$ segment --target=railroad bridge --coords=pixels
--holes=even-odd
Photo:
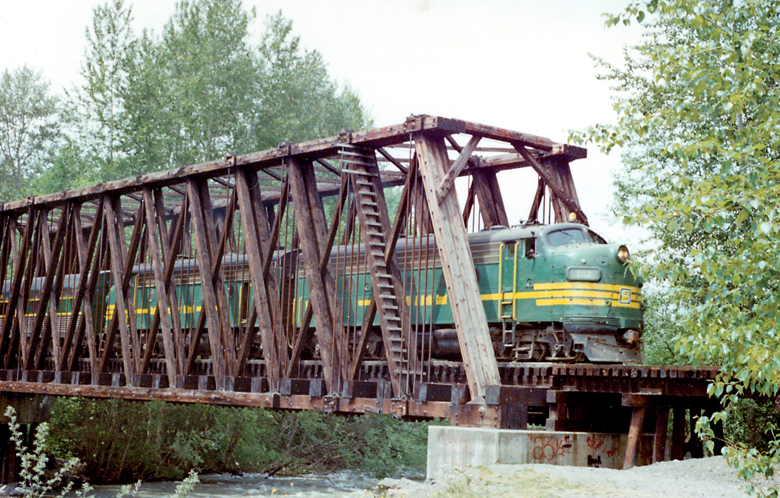
[[[654,461],[663,458],[670,412],[672,416],[671,457],[681,457],[691,416],[714,408],[705,390],[716,369],[503,362],[496,359],[467,239],[468,232],[510,225],[498,173],[522,171],[525,185],[531,185],[527,220],[562,222],[572,213],[585,225],[569,163],[586,157],[586,150],[537,136],[459,120],[423,115],[409,117],[405,123],[252,153],[3,204],[0,208],[0,315],[0,402],[32,406],[43,396],[81,396],[352,413],[384,413],[406,418],[447,418],[457,426],[525,429],[530,423],[554,430],[627,432],[626,465],[632,465],[640,432],[655,433]],[[440,264],[461,360],[435,359],[419,339],[431,336],[433,283],[413,286],[404,277]],[[378,323],[381,335],[361,332]],[[306,277],[306,298],[301,294],[300,275]]]

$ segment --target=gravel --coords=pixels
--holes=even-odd
[[[727,465],[723,457],[708,458],[658,463],[650,466],[638,467],[625,471],[611,469],[555,466],[535,464],[521,465],[496,465],[458,470],[449,475],[434,482],[428,481],[422,483],[406,480],[384,480],[379,484],[387,488],[385,496],[404,497],[501,497],[619,497],[710,498],[745,497],[747,482],[738,478],[735,470]],[[765,492],[772,486],[780,486],[780,478],[776,477],[771,480],[757,479],[751,482],[759,490]]]

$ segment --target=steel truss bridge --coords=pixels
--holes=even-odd
[[[3,284],[0,331],[0,391],[8,402],[27,395],[82,396],[353,413],[385,413],[408,418],[449,418],[454,425],[525,429],[529,420],[557,430],[630,432],[627,460],[642,428],[656,434],[655,460],[662,458],[669,413],[673,413],[672,456],[682,456],[686,431],[684,413],[714,410],[705,388],[717,370],[670,367],[497,363],[467,242],[467,231],[509,224],[497,173],[523,169],[531,174],[534,193],[527,219],[564,222],[572,211],[586,224],[571,175],[570,162],[586,157],[586,150],[537,136],[464,121],[424,115],[410,117],[402,124],[297,144],[282,144],[278,148],[3,204],[0,208],[0,280]],[[435,260],[442,266],[463,361],[434,360],[415,338],[431,325],[411,313],[425,313],[426,290],[405,289],[404,273],[424,270]],[[363,297],[335,286],[340,277],[356,271],[371,274]],[[367,308],[361,325],[342,326],[352,298]],[[380,322],[382,355],[363,331],[376,320]],[[307,277],[308,299],[301,299],[293,283],[299,274]],[[401,261],[394,256],[402,244],[411,244],[418,253]],[[389,209],[386,194],[393,186],[397,205]],[[156,296],[158,306],[143,302],[144,290]],[[96,297],[111,291],[113,304]],[[246,281],[252,292],[229,283]],[[458,202],[456,179],[466,201]],[[203,306],[195,305],[196,286]]]

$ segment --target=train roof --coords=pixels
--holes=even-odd
[[[569,228],[584,229],[593,232],[590,228],[585,225],[577,223],[559,223],[546,225],[529,223],[511,227],[495,226],[469,235],[469,242],[500,242],[534,237],[538,235],[545,235],[550,232]]]

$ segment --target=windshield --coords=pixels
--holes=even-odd
[[[597,244],[607,244],[607,242],[600,236],[594,232],[593,232],[589,230],[588,233],[590,235],[592,242],[593,242]]]
[[[559,246],[571,244],[585,243],[606,244],[606,242],[603,238],[591,231],[579,228],[566,228],[548,232],[547,237],[548,241],[551,246]]]

